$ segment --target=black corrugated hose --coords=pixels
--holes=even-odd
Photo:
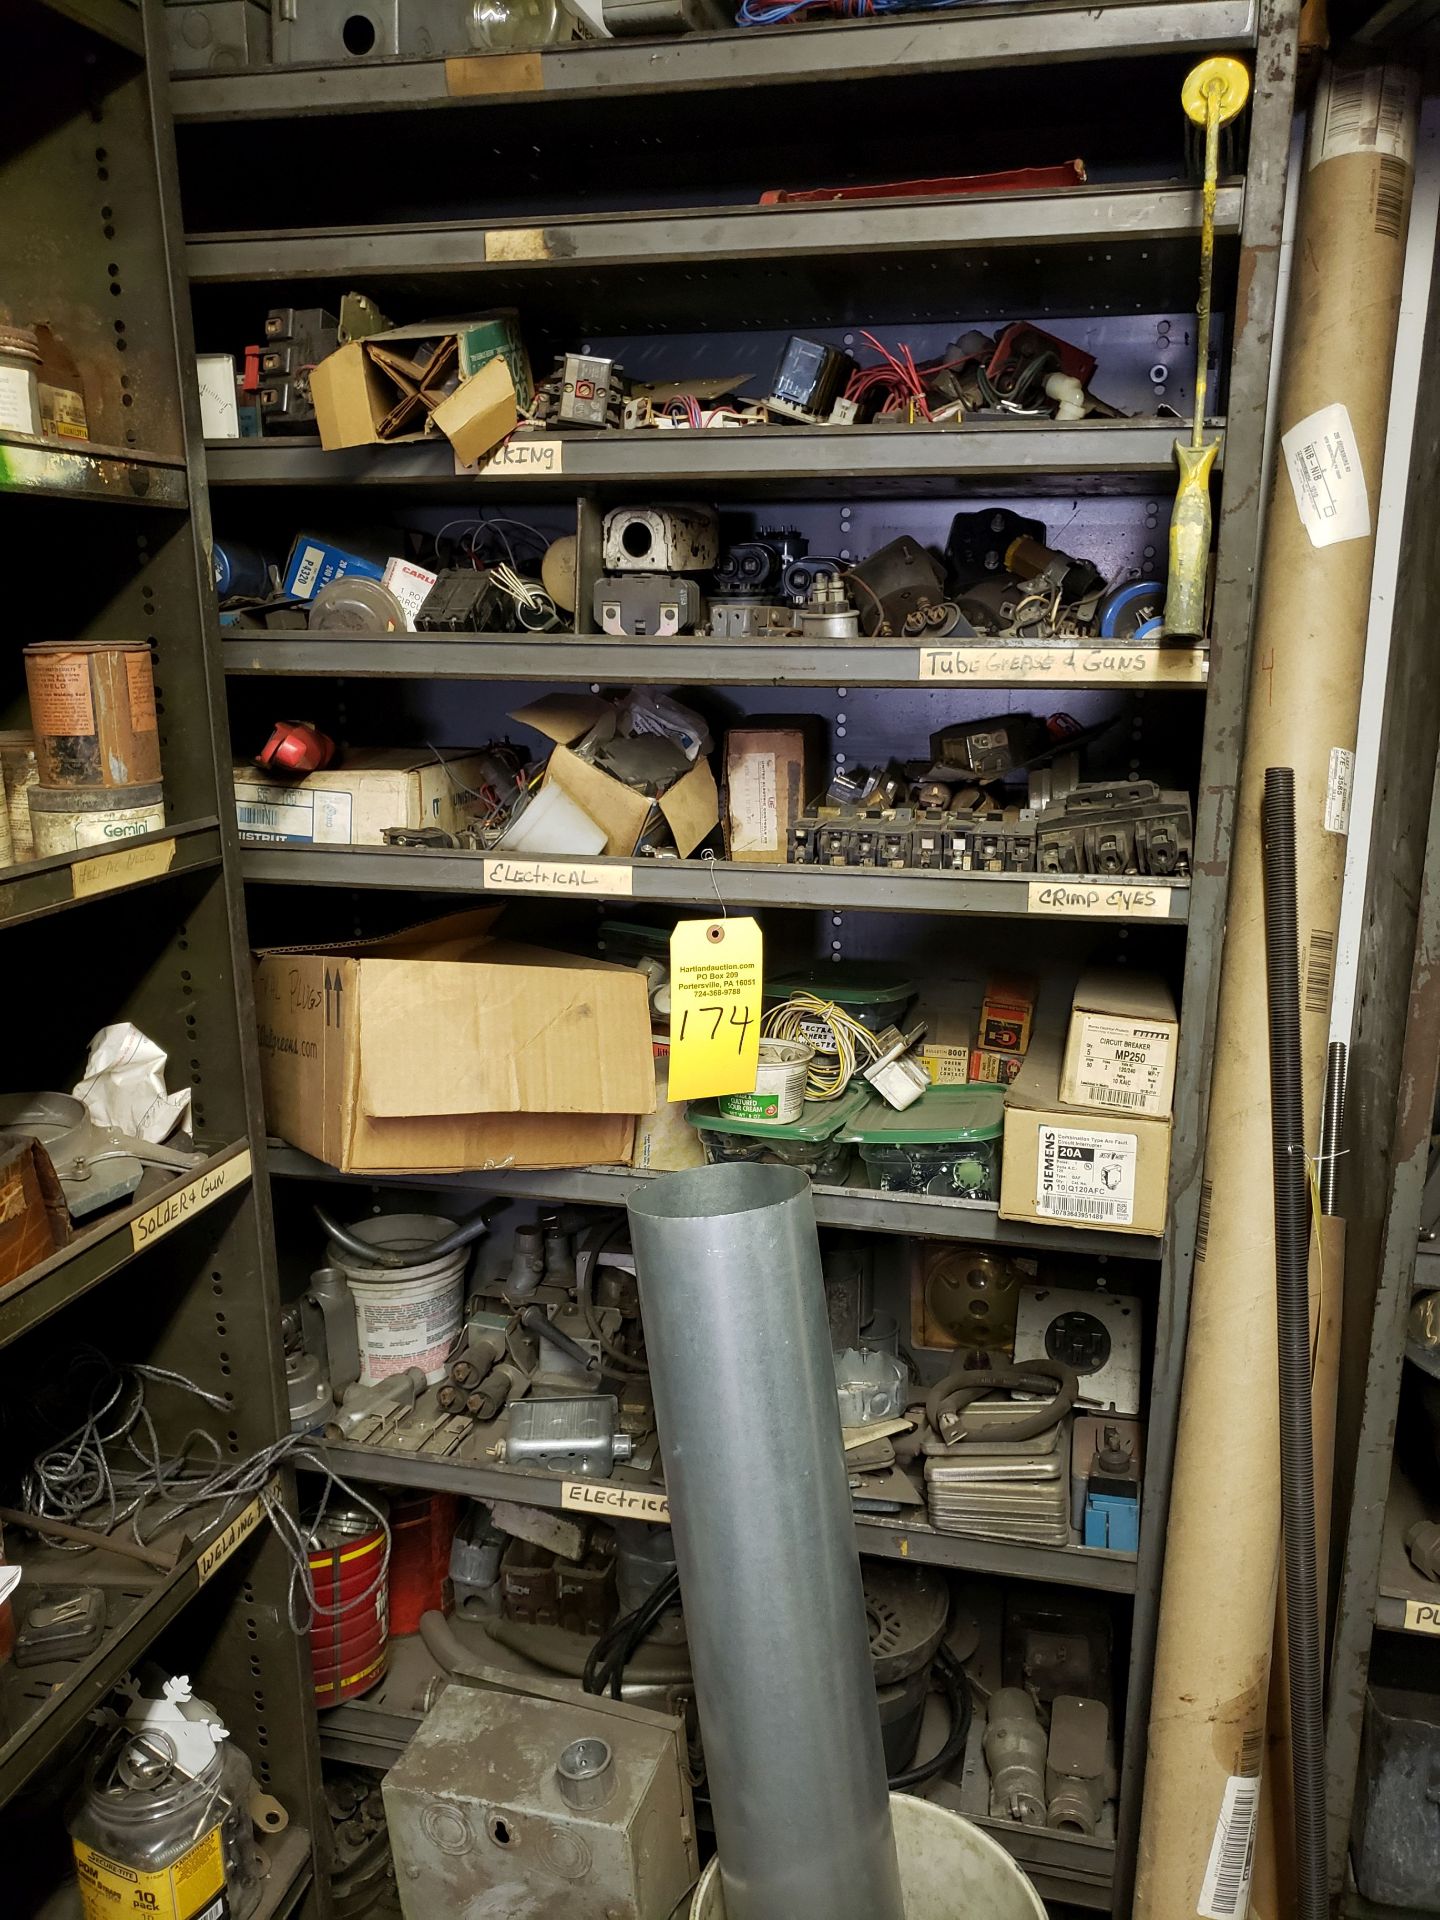
[[[1308,1268],[1311,1210],[1303,1127],[1293,769],[1269,767],[1265,773],[1262,825],[1273,1166],[1284,1555],[1299,1920],[1324,1920],[1328,1910],[1326,1860],[1322,1678],[1317,1581]]]

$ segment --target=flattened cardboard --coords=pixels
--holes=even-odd
[[[343,345],[311,371],[311,389],[320,440],[326,449],[415,440],[437,429],[450,438],[462,463],[469,466],[498,444],[516,425],[516,367],[523,368],[523,351],[513,330],[509,347],[472,366],[469,334],[507,316],[487,315],[468,320],[439,321],[386,330]]]
[[[433,410],[433,423],[449,440],[461,465],[468,468],[502,442],[518,425],[515,385],[505,360],[498,356],[467,378]]]

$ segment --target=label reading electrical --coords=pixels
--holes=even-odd
[[[1066,917],[1147,918],[1170,918],[1172,888],[1135,883],[1076,881],[1031,881],[1028,885],[1028,912]]]
[[[71,869],[72,897],[78,901],[158,877],[169,871],[175,859],[176,843],[173,837],[127,847],[79,861]]]
[[[972,682],[978,684],[1041,683],[1115,685],[1203,685],[1208,677],[1208,652],[1202,648],[1111,647],[973,646],[920,648],[917,675],[920,681]]]
[[[763,942],[758,922],[749,917],[708,921],[682,921],[675,926],[670,939],[671,1002],[668,1095],[670,1101],[753,1091],[756,1085],[761,1011]]]
[[[571,893],[611,898],[632,896],[633,891],[633,872],[629,866],[608,867],[584,862],[559,862],[493,857],[483,861],[483,885],[487,890],[516,892]]]
[[[609,1519],[622,1517],[642,1520],[659,1525],[670,1524],[669,1498],[663,1493],[621,1487],[610,1484],[582,1480],[561,1483],[561,1509],[589,1512]]]
[[[135,1252],[163,1237],[182,1223],[212,1205],[226,1193],[236,1190],[251,1178],[253,1157],[247,1149],[196,1177],[131,1221],[132,1246]]]
[[[246,1538],[256,1530],[264,1516],[266,1499],[275,1482],[271,1482],[269,1488],[250,1503],[207,1546],[197,1560],[198,1585],[203,1586],[225,1561],[229,1559]]]

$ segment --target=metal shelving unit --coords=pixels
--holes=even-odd
[[[1039,63],[1074,62],[1139,79],[1206,51],[1241,51],[1255,72],[1247,144],[1219,197],[1220,283],[1232,289],[1216,387],[1226,405],[1211,645],[1134,665],[998,659],[865,644],[814,649],[612,642],[588,634],[545,640],[346,640],[343,678],[790,687],[1163,687],[1204,701],[1194,877],[1188,886],[1146,886],[1146,903],[1038,900],[1038,877],[770,869],[712,861],[596,860],[595,898],[1003,920],[1104,918],[1107,933],[1171,926],[1184,941],[1184,1009],[1167,1229],[1162,1240],[1030,1229],[864,1190],[817,1188],[817,1214],[829,1226],[1149,1259],[1155,1268],[1155,1323],[1139,1559],[1028,1553],[868,1520],[859,1528],[864,1550],[1101,1589],[1132,1600],[1117,1845],[1101,1871],[1068,1856],[1043,1867],[1045,1894],[1127,1912],[1194,1240],[1263,488],[1262,457],[1297,51],[1298,0],[1136,2],[1093,9],[1046,3],[957,10],[954,14],[552,49],[535,54],[177,78],[172,94],[190,139],[286,122],[285,138],[333,138],[337,127],[463,144],[471,108],[537,129],[601,101],[638,114],[657,95],[741,101],[754,85],[810,100],[825,83],[858,90],[910,75],[1002,76],[1022,87]],[[1200,203],[1187,184],[1142,185],[1118,171],[1085,187],[1050,193],[859,204],[695,207],[579,215],[563,209],[496,219],[411,218],[366,228],[323,224],[351,211],[339,200],[278,233],[193,231],[185,256],[201,314],[365,287],[403,319],[479,303],[516,304],[551,344],[715,328],[715,306],[736,288],[736,327],[785,329],[867,322],[866,295],[881,274],[887,320],[940,320],[964,313],[1066,313],[1057,289],[1085,286],[1086,312],[1188,311],[1193,303]],[[962,429],[800,429],[545,435],[463,475],[444,448],[422,445],[327,454],[306,440],[211,447],[208,473],[228,511],[257,519],[270,487],[293,513],[451,502],[580,499],[581,585],[594,570],[599,508],[646,491],[739,501],[1169,494],[1175,422],[1147,418],[1078,424],[972,422]],[[482,854],[247,847],[241,869],[255,885],[470,896],[502,878]],[[531,1174],[502,1169],[393,1185],[453,1186],[557,1203],[618,1205],[639,1175],[607,1168]],[[224,632],[225,671],[237,682],[327,678],[339,653],[320,641]],[[499,1487],[498,1473],[401,1456],[408,1484]],[[272,1178],[340,1179],[287,1148],[270,1148]],[[559,899],[575,888],[539,866],[500,889]],[[356,1460],[352,1471],[397,1478],[396,1454]]]
[[[202,1159],[178,1177],[149,1173],[132,1202],[84,1222],[65,1246],[0,1289],[7,1499],[50,1429],[31,1407],[35,1390],[57,1382],[81,1349],[178,1370],[222,1403],[208,1417],[220,1455],[242,1459],[287,1432],[268,1188],[251,1178],[251,1153],[263,1138],[218,648],[208,636],[208,569],[190,327],[183,290],[161,0],[17,0],[6,13],[4,294],[7,319],[49,321],[82,368],[92,440],[82,444],[0,434],[0,486],[16,579],[0,698],[7,727],[26,723],[21,647],[32,638],[150,643],[168,825],[133,842],[0,869],[0,967],[14,996],[6,1031],[6,1089],[70,1087],[81,1076],[91,1035],[105,1023],[131,1021],[166,1051],[170,1086],[191,1088],[190,1133]],[[293,1820],[272,1909],[324,1920],[329,1900],[315,1879],[310,1835],[325,1830],[305,1645],[283,1629],[290,1563],[259,1507],[192,1517],[167,1572],[100,1550],[79,1557],[12,1533],[10,1558],[24,1566],[16,1606],[49,1582],[95,1585],[106,1600],[105,1638],[91,1654],[38,1667],[4,1666],[0,1748],[0,1833],[8,1910],[34,1912],[56,1886],[74,1894],[62,1809],[89,1746],[89,1718],[144,1655],[191,1675]],[[196,1405],[159,1393],[152,1411],[160,1447],[179,1447]]]

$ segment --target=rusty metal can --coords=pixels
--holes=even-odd
[[[150,651],[144,643],[50,642],[25,647],[24,659],[41,785],[48,787],[114,788],[158,782],[161,776],[157,714]]]
[[[31,786],[27,791],[34,855],[37,859],[74,852],[83,848],[117,845],[166,825],[162,789],[158,783],[121,789]]]

